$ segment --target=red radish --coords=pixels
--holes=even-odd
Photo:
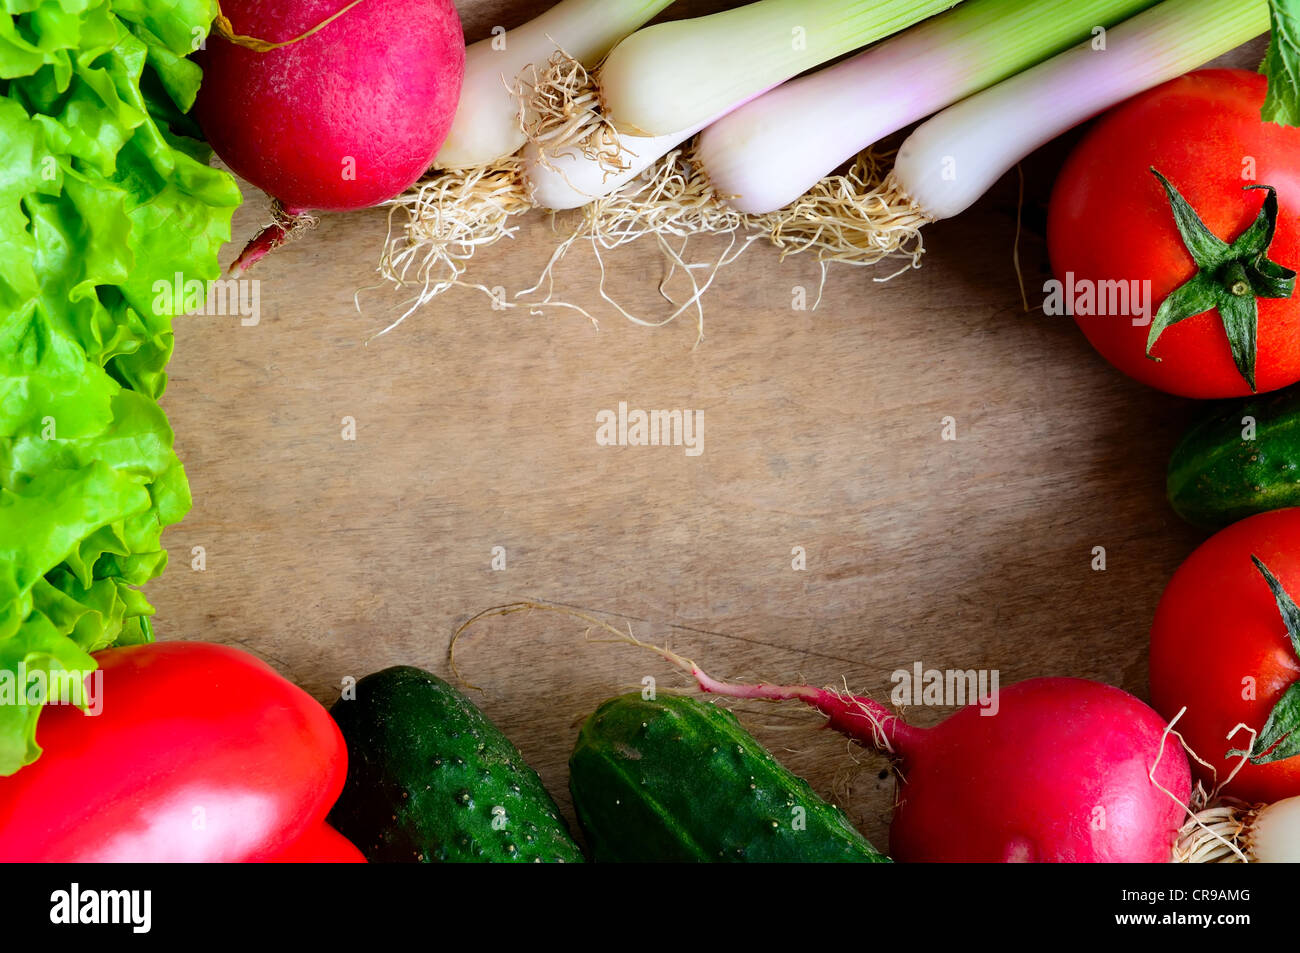
[[[235,267],[241,272],[286,238],[299,217],[310,210],[347,211],[374,206],[403,192],[429,168],[455,117],[464,70],[465,48],[460,22],[451,0],[260,0],[223,0],[222,11],[236,40],[214,34],[197,58],[205,73],[196,108],[197,119],[213,148],[235,172],[274,197],[284,214],[248,246]]]
[[[810,686],[741,685],[718,682],[687,660],[665,652],[670,661],[689,669],[703,691],[734,697],[774,700],[799,699],[828,717],[828,725],[865,746],[894,755],[902,782],[890,832],[890,855],[907,862],[1168,862],[1191,792],[1190,768],[1184,751],[1155,712],[1132,695],[1112,686],[1077,678],[1038,678],[1001,689],[993,706],[986,700],[962,709],[933,728],[914,727],[874,700]]]
[[[890,854],[905,862],[1169,862],[1191,795],[1191,768],[1179,739],[1152,708],[1119,688],[1078,678],[1037,678],[1018,683],[981,698],[930,729],[913,726],[875,700],[809,685],[736,684],[715,680],[689,659],[642,641],[583,611],[537,602],[518,602],[483,610],[458,627],[450,643],[449,664],[459,679],[455,650],[463,633],[485,618],[538,609],[570,616],[605,631],[618,641],[653,651],[692,676],[702,691],[735,698],[801,701],[826,716],[828,725],[861,745],[893,755],[901,782],[890,834]]]

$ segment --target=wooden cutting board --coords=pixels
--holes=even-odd
[[[1164,583],[1201,537],[1172,514],[1162,497],[1166,457],[1197,407],[1127,381],[1095,355],[1071,321],[1024,309],[1014,264],[1019,178],[1011,173],[969,214],[927,230],[924,268],[881,282],[892,269],[833,269],[818,310],[796,310],[801,292],[815,298],[819,269],[757,245],[716,279],[700,345],[690,318],[657,330],[631,324],[599,301],[595,260],[579,246],[557,272],[563,296],[591,306],[599,326],[572,312],[498,311],[478,292],[453,290],[377,340],[406,294],[371,289],[387,222],[384,211],[336,216],[260,265],[261,323],[202,316],[179,321],[167,407],[192,484],[195,509],[166,539],[173,565],[151,589],[161,637],[240,644],[329,704],[343,679],[402,663],[446,674],[451,633],[478,610],[522,599],[550,600],[596,614],[644,639],[666,641],[720,676],[838,683],[887,698],[894,669],[998,669],[1003,684],[1039,675],[1097,678],[1145,696],[1147,629]],[[656,656],[628,646],[588,643],[580,620],[535,612],[483,622],[461,642],[458,660],[476,701],[520,747],[569,814],[566,760],[581,720],[602,700],[654,678],[664,690],[688,685]],[[795,706],[741,706],[744,723],[884,847],[894,790],[884,761],[817,729],[818,717]],[[627,407],[703,411],[704,448],[598,446],[597,414]],[[1049,271],[1042,227],[1051,181],[1074,135],[1025,162],[1020,259],[1030,306],[1038,306]],[[516,238],[484,251],[473,265],[479,281],[516,290],[533,283],[556,242],[545,216],[528,217]],[[648,242],[606,259],[610,294],[648,317],[666,314],[656,289],[664,265]],[[462,2],[469,39],[528,20],[545,2]],[[250,187],[234,228],[239,243],[266,220],[266,198]],[[914,708],[908,716],[931,725],[950,709]],[[726,4],[681,2],[675,15],[704,13]],[[1234,66],[1258,63],[1259,44],[1227,58]],[[944,417],[955,419],[957,440],[942,440]],[[1092,569],[1096,546],[1105,547],[1106,570]]]

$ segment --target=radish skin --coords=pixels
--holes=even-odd
[[[261,53],[214,36],[196,57],[205,72],[195,112],[206,138],[231,169],[291,208],[342,211],[372,207],[406,190],[426,171],[449,129],[458,100],[464,64],[464,45],[459,20],[450,0],[365,0],[311,36],[277,49]],[[338,0],[298,0],[268,4],[250,0],[225,0],[221,6],[238,33],[276,42],[291,40],[338,11]]]
[[[769,701],[797,700],[826,716],[827,725],[863,746],[892,755],[899,775],[898,801],[891,828],[890,854],[901,861],[960,862],[1052,861],[1079,862],[1169,862],[1192,793],[1189,760],[1169,725],[1150,707],[1119,688],[1079,678],[1039,678],[1016,683],[964,707],[932,728],[917,727],[873,699],[810,685],[749,684],[720,681],[680,654],[645,642],[584,611],[538,602],[516,602],[483,610],[462,623],[452,636],[448,658],[452,672],[461,678],[456,659],[458,643],[467,630],[486,618],[530,611],[554,612],[584,621],[589,640],[595,628],[608,633],[614,641],[651,651],[690,675],[702,692],[728,697]]]
[[[308,210],[347,211],[375,206],[404,192],[427,170],[452,123],[463,75],[465,50],[459,18],[450,0],[368,0],[341,9],[336,0],[290,0],[271,5],[254,0],[225,0],[221,10],[241,43],[215,35],[195,57],[205,74],[194,111],[207,141],[232,170],[273,197],[277,219],[250,241],[231,269],[239,275],[314,219]],[[249,39],[283,45],[269,49],[248,49]]]

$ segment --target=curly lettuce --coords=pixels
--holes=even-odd
[[[1264,121],[1290,126],[1300,126],[1300,0],[1270,0],[1271,36],[1265,59],[1260,70],[1268,76],[1268,89],[1262,115]]]
[[[92,651],[151,640],[150,606],[140,589],[167,565],[161,533],[190,509],[189,489],[166,418],[159,406],[173,345],[172,313],[159,313],[152,290],[155,280],[218,278],[217,252],[230,236],[230,220],[241,196],[232,178],[210,166],[207,147],[184,134],[202,75],[188,57],[204,39],[216,12],[213,0],[0,0],[0,674],[94,670]],[[41,754],[34,735],[40,708],[21,692],[0,698],[0,775],[11,774]]]

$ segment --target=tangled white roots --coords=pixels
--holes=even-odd
[[[819,262],[865,266],[891,259],[905,259],[908,263],[902,270],[919,267],[924,248],[921,230],[931,220],[901,187],[890,168],[893,155],[868,150],[859,155],[846,172],[826,177],[794,203],[774,212],[751,217],[755,227],[765,230],[770,241],[780,250],[783,257],[812,251]]]
[[[646,326],[663,326],[694,310],[700,339],[703,334],[703,298],[722,270],[739,259],[753,243],[765,238],[786,258],[810,253],[821,267],[824,286],[828,264],[873,265],[891,258],[906,262],[894,275],[919,266],[924,249],[920,230],[930,219],[902,190],[889,168],[892,153],[863,152],[845,172],[827,177],[792,205],[762,216],[739,213],[714,189],[689,148],[671,152],[623,187],[586,205],[568,224],[557,229],[560,239],[537,283],[504,301],[484,285],[463,280],[470,262],[478,250],[518,233],[518,217],[534,208],[523,159],[519,153],[481,168],[437,171],[389,204],[389,230],[379,268],[382,277],[400,287],[415,286],[418,290],[407,311],[379,334],[386,333],[424,304],[453,287],[471,287],[490,295],[498,307],[563,307],[591,314],[555,296],[554,269],[577,242],[589,241],[600,268],[599,296],[628,320]],[[542,156],[576,152],[611,175],[628,170],[629,157],[613,124],[603,116],[594,77],[579,63],[562,52],[554,55],[544,70],[516,84],[520,129]],[[607,293],[604,254],[646,237],[653,237],[667,265],[658,291],[673,309],[665,318],[651,320],[632,314]],[[687,259],[688,241],[701,235],[725,238],[725,247],[700,262]],[[684,298],[669,291],[678,275],[685,281]]]

